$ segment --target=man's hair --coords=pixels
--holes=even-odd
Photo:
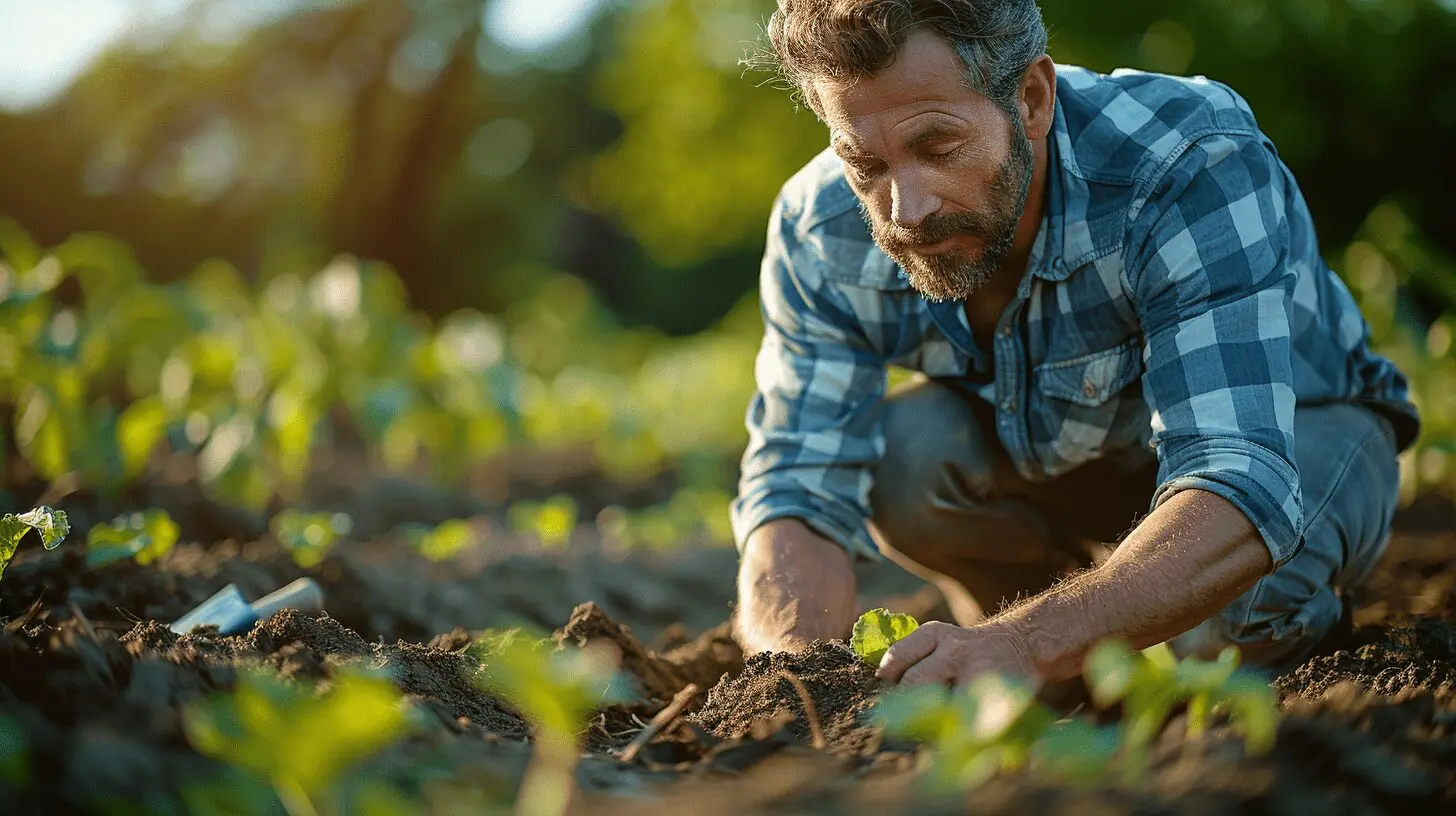
[[[967,84],[1014,116],[1017,89],[1028,66],[1046,51],[1047,34],[1036,0],[781,0],[768,25],[767,43],[745,62],[749,68],[776,71],[816,113],[822,113],[812,85],[815,79],[849,82],[872,75],[890,65],[912,31],[924,26],[936,31],[947,40],[965,64]]]

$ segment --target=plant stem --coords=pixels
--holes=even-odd
[[[291,780],[274,780],[273,786],[288,816],[318,816],[317,811],[308,795],[301,786]]]
[[[523,779],[514,808],[515,816],[561,816],[566,813],[575,787],[573,773],[579,750],[574,738],[538,732],[534,750]]]

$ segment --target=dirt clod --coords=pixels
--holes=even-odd
[[[735,740],[749,734],[758,722],[772,719],[786,711],[794,715],[793,735],[806,741],[811,738],[811,716],[791,678],[797,678],[807,692],[827,747],[837,752],[858,753],[878,745],[877,732],[867,723],[867,715],[881,686],[872,668],[839,641],[817,641],[803,653],[763,653],[748,659],[741,674],[725,678],[710,691],[703,707],[689,718],[722,740]]]

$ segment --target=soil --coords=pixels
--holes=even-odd
[[[879,685],[870,669],[838,642],[820,642],[801,655],[772,654],[743,659],[728,624],[736,558],[732,550],[692,548],[666,553],[618,552],[584,539],[551,553],[502,535],[486,510],[452,497],[407,502],[356,496],[365,525],[311,570],[300,569],[254,517],[212,504],[184,488],[157,489],[109,500],[77,495],[59,503],[79,529],[129,507],[165,506],[182,525],[184,543],[149,567],[128,562],[88,571],[80,536],[51,552],[23,544],[0,585],[0,813],[166,813],[193,810],[201,791],[228,797],[232,812],[277,812],[266,791],[253,809],[236,772],[192,750],[181,725],[187,706],[235,687],[241,672],[261,670],[291,681],[329,683],[340,671],[366,669],[391,679],[414,705],[411,735],[353,769],[345,787],[382,783],[443,810],[477,811],[508,802],[530,759],[529,728],[518,714],[472,681],[480,667],[464,652],[476,632],[487,627],[525,624],[552,630],[561,648],[608,643],[637,687],[637,700],[598,712],[583,735],[588,750],[577,769],[579,812],[989,813],[1073,810],[1092,812],[1451,812],[1456,804],[1456,535],[1450,526],[1398,533],[1360,600],[1352,638],[1273,682],[1286,714],[1270,755],[1247,757],[1238,738],[1220,727],[1189,740],[1177,719],[1164,731],[1143,784],[1062,785],[1030,771],[999,776],[967,796],[937,798],[918,785],[914,771],[924,755],[912,746],[884,742],[865,718]],[[254,599],[306,573],[323,585],[328,613],[282,612],[239,636],[201,629],[180,637],[165,626],[229,582]],[[402,520],[426,522],[470,513],[496,537],[446,564],[427,562],[388,530]],[[946,615],[936,591],[889,567],[862,571],[862,605],[910,610],[925,621]],[[629,763],[618,754],[690,683],[699,691]],[[8,776],[9,734],[21,735],[26,774]]]

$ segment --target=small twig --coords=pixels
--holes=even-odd
[[[698,693],[698,685],[690,683],[677,693],[666,707],[656,714],[643,730],[636,735],[618,757],[625,762],[632,762],[646,744],[681,715]]]
[[[781,671],[780,676],[789,681],[800,698],[804,708],[806,718],[809,725],[813,747],[822,750],[827,746],[820,724],[816,709],[806,687],[797,676],[787,671]]]
[[[92,624],[77,605],[73,602],[69,602],[69,607],[74,617],[79,623],[85,633],[91,640],[99,642],[98,636]]]

